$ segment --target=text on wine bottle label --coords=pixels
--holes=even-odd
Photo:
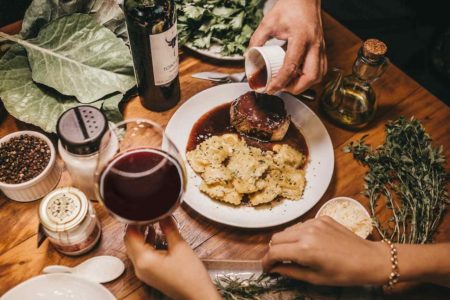
[[[156,86],[166,84],[172,81],[178,74],[178,65],[179,61],[178,54],[177,25],[176,22],[171,28],[164,32],[157,34],[153,34],[149,36],[150,39],[151,53],[153,65],[153,73]]]

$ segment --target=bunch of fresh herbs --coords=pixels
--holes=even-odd
[[[286,292],[289,292],[289,299],[305,299],[302,295],[304,291],[305,285],[304,283],[283,277],[263,273],[258,276],[254,275],[245,279],[229,275],[217,275],[214,282],[223,299],[229,300],[268,299],[266,298],[274,299],[271,296]]]
[[[384,144],[374,149],[365,143],[366,135],[360,140],[349,144],[344,150],[353,154],[354,158],[369,168],[365,178],[365,189],[364,193],[369,199],[371,212],[375,226],[382,237],[398,243],[416,243],[421,244],[431,242],[434,233],[449,202],[447,187],[450,173],[445,170],[445,159],[442,146],[438,148],[433,147],[431,138],[419,121],[413,118],[409,121],[403,118],[385,124],[386,139]],[[379,205],[386,200],[386,207],[392,211],[392,217],[386,222],[382,222],[376,215]]]
[[[200,49],[209,49],[211,45],[216,44],[221,46],[221,54],[228,56],[236,54],[242,55],[246,49],[250,40],[251,36],[263,17],[263,5],[265,1],[261,0],[176,0],[178,19],[178,26],[179,42],[180,46],[185,44],[193,46]]]
[[[125,42],[127,40],[123,13],[116,0],[75,0],[71,1],[53,0],[34,0],[26,12],[22,25],[21,34],[13,36],[0,32],[0,37],[14,43],[0,59],[0,97],[9,113],[18,119],[36,125],[49,132],[54,132],[57,120],[62,113],[72,107],[83,104],[90,104],[103,110],[112,122],[120,119],[119,103],[135,84],[131,54]]]

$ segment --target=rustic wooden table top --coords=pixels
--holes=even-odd
[[[376,118],[370,126],[358,132],[349,131],[331,124],[319,110],[317,102],[307,103],[321,118],[330,134],[335,150],[335,169],[333,178],[327,191],[318,204],[302,217],[289,224],[272,229],[254,230],[236,229],[209,221],[184,205],[175,212],[183,236],[201,258],[232,259],[260,259],[266,252],[271,235],[294,223],[314,217],[318,207],[327,200],[336,196],[349,196],[357,199],[367,207],[368,200],[360,194],[363,187],[363,176],[366,170],[348,154],[344,154],[341,150],[344,145],[369,133],[368,143],[379,146],[384,140],[384,125],[386,121],[402,116],[410,117],[414,116],[421,121],[432,136],[436,145],[444,145],[446,157],[450,158],[450,108],[393,65],[391,65],[383,76],[375,84],[379,108]],[[108,254],[117,256],[126,262],[126,272],[118,279],[105,285],[118,299],[151,299],[150,290],[135,277],[132,266],[127,258],[122,238],[124,226],[110,216],[99,203],[94,203],[103,227],[103,235],[100,243],[94,250],[85,255],[73,258],[58,253],[46,241],[40,248],[36,248],[38,219],[37,210],[40,201],[21,203],[9,200],[0,193],[0,295],[19,283],[40,273],[44,266],[54,264],[75,265],[92,256]],[[191,74],[201,71],[235,72],[243,70],[242,64],[231,64],[206,60],[191,53],[183,53],[180,59],[181,102],[175,109],[162,113],[154,113],[144,109],[136,97],[124,106],[124,118],[137,117],[150,118],[165,126],[172,115],[181,104],[195,94],[213,85],[209,82],[192,78]],[[361,45],[361,40],[331,17],[324,13],[323,20],[329,65],[340,67],[349,73],[358,49]],[[445,298],[449,291],[435,286],[419,285],[399,287],[399,292],[392,297],[417,298]],[[9,116],[1,123],[0,137],[14,131],[31,128]],[[450,215],[447,213],[435,236],[436,241],[450,241]],[[332,288],[332,293],[318,298],[337,299],[343,294],[339,288]],[[6,32],[15,33],[19,29],[20,22],[1,29]],[[59,186],[70,186],[70,176],[64,172]],[[319,95],[322,86],[318,85],[316,89]]]

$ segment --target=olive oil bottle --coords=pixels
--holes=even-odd
[[[335,68],[331,71],[335,77],[326,84],[320,99],[320,105],[322,110],[336,123],[345,127],[353,129],[358,129],[367,125],[373,118],[377,109],[376,96],[371,84],[381,76],[387,68],[389,61],[385,55],[387,51],[386,45],[381,41],[374,39],[370,39],[365,41],[359,51],[356,59],[353,65],[352,74],[344,76],[342,70]]]

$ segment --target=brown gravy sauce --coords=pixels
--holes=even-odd
[[[267,68],[264,66],[249,77],[248,80],[249,86],[254,90],[261,89],[259,88],[264,88],[267,84]]]
[[[230,125],[230,110],[231,102],[217,106],[200,117],[194,125],[191,131],[187,145],[186,151],[190,151],[195,149],[197,145],[198,145],[213,135],[220,135],[228,133],[232,133],[237,134],[246,141],[249,146],[257,147],[265,151],[272,150],[273,146],[280,144],[287,144],[302,153],[308,158],[308,148],[304,137],[296,126],[291,122],[288,130],[283,140],[276,142],[267,142],[254,139],[239,133]]]

